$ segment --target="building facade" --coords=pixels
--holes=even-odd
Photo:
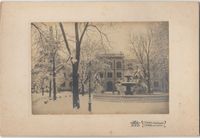
[[[111,54],[104,54],[98,55],[98,57],[100,60],[104,60],[107,64],[109,64],[110,67],[105,70],[101,70],[99,73],[100,77],[103,81],[104,82],[103,85],[104,91],[110,91],[114,92],[116,90],[115,83],[123,78],[124,74],[125,65],[124,62],[124,54],[120,53],[119,54],[113,53],[109,53]]]
[[[136,59],[125,59],[125,57],[123,53],[110,53],[108,54],[100,54],[95,58],[97,58],[105,63],[109,65],[109,67],[105,69],[101,70],[100,68],[99,73],[99,78],[102,80],[103,92],[115,92],[116,88],[115,84],[119,81],[125,81],[124,79],[124,75],[128,72],[132,74],[132,76],[136,75],[139,67],[140,69],[140,64],[138,63]],[[163,72],[155,71],[155,72],[151,74],[151,87],[152,91],[157,91],[168,92],[168,74],[167,72]],[[60,90],[66,91],[64,90],[70,91],[72,88],[72,78],[71,67],[69,66],[64,66],[58,70],[57,75],[57,81],[63,82],[58,84],[62,84],[57,88]],[[63,80],[64,77],[64,82]]]

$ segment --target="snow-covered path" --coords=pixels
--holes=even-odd
[[[46,93],[43,97],[40,92],[40,94],[32,94],[32,110],[33,114],[116,114],[164,114],[169,112],[169,106],[168,102],[149,102],[144,103],[140,102],[139,103],[135,102],[125,102],[127,103],[119,102],[112,102],[100,101],[93,99],[92,102],[92,113],[88,112],[88,95],[82,96],[80,94],[80,106],[81,106],[79,110],[75,109],[72,108],[72,96],[70,92],[62,92],[57,94],[57,100],[54,101],[48,97],[48,93]]]

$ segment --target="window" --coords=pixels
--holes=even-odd
[[[108,72],[107,75],[108,78],[112,78],[112,72]]]
[[[122,77],[122,73],[121,72],[117,72],[117,77],[120,78]]]
[[[112,69],[112,62],[108,63],[110,64],[110,68]]]
[[[159,82],[158,81],[154,81],[154,87],[158,87],[159,86]]]
[[[99,74],[101,79],[102,77],[103,79],[103,73],[101,72]]]
[[[121,69],[122,67],[122,65],[120,61],[118,61],[116,65],[118,69]]]

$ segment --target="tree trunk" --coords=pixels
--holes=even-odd
[[[150,95],[151,91],[151,84],[150,71],[150,65],[149,61],[150,63],[149,58],[149,54],[147,54],[147,82],[148,92]]]
[[[79,31],[78,24],[79,23],[75,22],[75,36],[76,42],[75,40],[76,44],[76,55],[74,60],[76,60],[74,64],[72,60],[74,58],[71,58],[72,68],[72,77],[73,81],[72,79],[73,84],[72,88],[73,100],[73,108],[78,107],[76,108],[80,108],[79,98],[78,81],[78,68],[80,60],[80,56],[81,44],[82,40],[88,26],[88,22],[85,26],[80,38],[79,37]],[[66,47],[71,57],[71,53],[68,43],[65,33],[62,23],[59,23],[62,33]]]
[[[53,57],[53,100],[56,100],[56,77],[55,64],[55,54]]]
[[[51,97],[51,79],[50,77],[49,88],[49,97]]]
[[[115,61],[114,59],[113,72],[113,88],[112,93],[114,94],[116,90],[116,86],[115,83],[116,83],[115,80],[116,82],[115,77],[115,72],[116,66]]]
[[[91,103],[92,105],[91,98],[91,71],[89,71],[89,98],[88,107],[88,111],[91,112],[92,110]],[[91,65],[90,66],[91,68]]]
[[[82,91],[82,96],[84,96],[85,92],[84,86],[83,82],[81,82],[82,88],[81,93]]]
[[[44,96],[44,87],[42,85],[42,96]]]
[[[77,63],[73,64],[72,68],[73,66],[73,72],[72,76],[73,74],[72,78],[73,76],[72,80],[73,86],[72,86],[73,100],[73,108],[78,107],[76,108],[80,108],[79,96],[78,85],[79,84],[78,81],[78,72]]]
[[[44,96],[44,79],[42,82],[42,88],[41,86],[42,92],[42,96]]]
[[[73,86],[72,90],[73,94],[73,108],[77,107],[79,110],[80,106],[79,97],[79,92],[78,88],[79,88],[78,72],[78,68],[80,60],[80,45],[79,36],[78,27],[78,23],[75,23],[75,29],[76,45],[76,55],[74,61],[74,63],[72,63],[73,75]]]

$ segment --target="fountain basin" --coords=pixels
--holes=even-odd
[[[133,92],[131,91],[131,87],[135,86],[137,84],[134,82],[123,82],[120,84],[126,87],[125,95],[133,95]]]

